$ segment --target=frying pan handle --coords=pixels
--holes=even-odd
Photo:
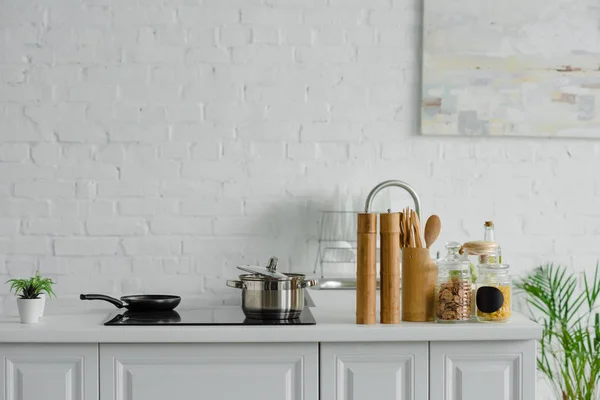
[[[80,297],[81,300],[103,300],[108,302],[114,305],[119,308],[123,308],[126,306],[123,302],[116,298],[111,297],[106,295],[98,294],[81,294]]]

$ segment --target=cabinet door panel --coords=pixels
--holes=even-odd
[[[98,399],[98,370],[97,345],[93,344],[86,345],[36,344],[6,344],[0,346],[0,354],[3,360],[1,368],[2,374],[2,381],[0,387],[1,398],[5,400],[91,400]]]
[[[322,343],[321,348],[321,388],[322,400],[426,400],[428,396],[428,366],[428,342],[416,342],[413,343]]]
[[[155,400],[181,397],[188,398],[200,395],[207,399],[237,399],[241,398],[271,400],[318,400],[318,344],[261,344],[257,345],[243,344],[211,344],[101,345],[102,400]]]
[[[479,400],[483,398],[487,400],[530,400],[535,398],[535,341],[509,341],[505,342],[441,342],[431,343],[431,400]]]

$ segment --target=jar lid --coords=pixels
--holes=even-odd
[[[459,251],[460,255],[466,252],[469,255],[491,255],[495,254],[498,248],[498,244],[496,242],[488,241],[471,241],[463,244]]]
[[[461,244],[458,242],[448,242],[446,245],[447,253],[445,257],[435,261],[438,266],[442,268],[448,269],[461,270],[469,269],[470,265],[469,261],[465,255],[460,254]]]

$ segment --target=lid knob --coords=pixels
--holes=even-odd
[[[461,243],[454,241],[446,243],[445,247],[447,250],[447,255],[455,254],[459,254],[459,251],[462,246]]]
[[[278,258],[273,256],[273,257],[270,258],[269,263],[266,268],[270,271],[275,273],[278,262]]]

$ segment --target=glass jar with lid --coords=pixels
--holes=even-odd
[[[471,315],[472,287],[472,280],[469,261],[467,257],[458,253],[461,248],[461,244],[457,242],[451,242],[446,245],[447,255],[443,258],[436,261],[438,268],[438,277],[436,286],[434,306],[434,317],[437,322],[450,323],[470,321]]]
[[[476,317],[478,321],[485,322],[507,322],[511,316],[511,298],[512,292],[510,272],[510,267],[506,264],[480,264],[478,267],[479,274],[476,285]]]
[[[476,292],[476,282],[478,278],[478,269],[476,265],[487,264],[493,259],[493,255],[496,254],[498,247],[497,243],[490,241],[471,241],[463,244],[459,252],[461,254],[465,254],[470,261],[470,265],[472,278],[472,319],[476,321],[476,302],[475,298]]]

